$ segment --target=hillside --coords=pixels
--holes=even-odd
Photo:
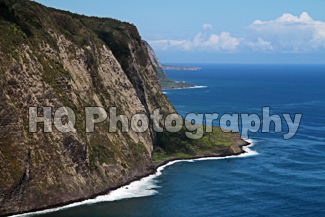
[[[161,113],[165,114],[177,112],[161,90],[161,84],[156,69],[149,56],[147,49],[134,25],[109,18],[89,17],[46,7],[34,2],[25,0],[0,0],[0,162],[0,215],[19,213],[61,205],[103,194],[111,190],[155,171],[155,165],[152,158],[157,162],[177,156],[183,152],[188,158],[204,152],[235,154],[241,152],[240,145],[245,144],[238,134],[226,134],[218,131],[217,137],[221,139],[207,145],[214,137],[205,137],[201,140],[180,142],[181,137],[167,133],[156,133],[150,124],[150,129],[142,133],[129,132],[123,133],[119,127],[116,133],[108,133],[108,121],[96,124],[95,133],[85,133],[85,106],[102,106],[107,112],[111,106],[117,107],[117,113],[131,117],[134,113],[151,114],[155,108],[161,108]],[[29,111],[30,106],[51,107],[53,111],[63,106],[71,107],[76,115],[76,133],[61,133],[53,127],[53,133],[43,133],[43,124],[38,124],[38,133],[29,133]],[[196,144],[202,144],[202,149],[190,148]],[[43,112],[40,108],[37,115],[42,116]]]
[[[188,84],[185,82],[176,82],[174,81],[165,74],[163,67],[157,57],[154,51],[148,42],[144,41],[143,42],[147,48],[149,56],[151,60],[151,61],[155,67],[159,78],[160,80],[161,88],[164,89],[172,89],[183,88],[194,87],[194,85],[192,84]]]

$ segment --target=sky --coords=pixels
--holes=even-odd
[[[166,0],[162,1],[154,0],[111,0],[107,1],[101,0],[54,0],[37,0],[40,4],[89,16],[109,17],[135,24],[144,40],[148,41],[162,63],[239,63],[316,64],[325,64],[325,0],[217,0]]]

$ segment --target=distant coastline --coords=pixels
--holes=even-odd
[[[162,88],[162,90],[166,90],[177,89],[183,89],[198,88],[207,88],[207,86],[198,86],[192,85],[194,86],[187,86],[181,87],[167,88]]]
[[[194,85],[193,84],[189,84],[183,81],[184,82],[178,82],[174,81],[166,75],[165,71],[164,71],[163,67],[155,54],[155,53],[151,46],[145,41],[143,41],[143,42],[147,48],[148,53],[151,61],[155,67],[160,81],[161,89],[174,89],[194,87]],[[183,66],[183,70],[185,70]],[[171,66],[174,67],[176,66]]]
[[[185,66],[169,65],[162,65],[162,68],[165,70],[189,70],[194,71],[202,69],[200,67],[190,66]]]

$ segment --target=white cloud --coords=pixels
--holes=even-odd
[[[221,49],[225,51],[232,51],[236,50],[238,45],[240,44],[239,39],[236,38],[231,36],[229,32],[223,32],[219,35],[211,34],[208,40],[204,41],[202,44],[204,47],[209,48],[209,47],[215,50],[219,50]]]
[[[164,49],[162,50],[173,49],[187,51],[219,51],[228,52],[235,51],[240,43],[238,39],[234,37],[230,36],[230,32],[222,32],[220,35],[212,34],[208,37],[200,32],[191,40],[164,40],[148,41],[155,49]]]
[[[310,52],[325,51],[325,22],[313,20],[306,11],[299,16],[295,16],[286,12],[280,17],[273,20],[266,21],[256,20],[246,28],[247,32],[245,35],[233,37],[229,32],[222,32],[219,34],[207,34],[207,30],[212,30],[212,24],[203,24],[202,27],[204,31],[197,34],[193,38],[184,40],[153,40],[148,42],[156,49],[191,51],[226,52],[245,52],[249,51],[260,52],[276,52],[280,53],[293,52]]]
[[[252,48],[253,51],[264,51],[273,50],[273,47],[270,42],[266,41],[262,40],[264,39],[258,38],[259,39],[255,42],[250,42],[252,41],[247,42],[247,45]]]
[[[205,33],[199,32],[193,39],[183,40],[157,40],[147,41],[156,49],[163,49],[161,50],[173,49],[187,51],[219,51],[228,52],[235,51],[240,43],[238,39],[234,37],[230,36],[230,32],[223,32],[219,35],[213,34],[208,35]],[[212,29],[212,24],[203,24],[203,30]]]
[[[206,30],[211,29],[214,27],[210,24],[203,24],[203,29]]]
[[[325,48],[325,22],[313,20],[308,14],[307,12],[303,12],[299,17],[288,13],[285,13],[280,17],[274,20],[266,21],[256,20],[247,28],[250,30],[249,35],[252,38],[261,38],[271,43],[274,49],[279,52],[311,52]]]
[[[154,48],[158,49],[166,50],[171,47],[176,47],[181,45],[187,42],[185,41],[187,40],[178,40],[180,41],[176,40],[154,40],[152,41],[147,41],[149,42],[151,46],[156,47]]]

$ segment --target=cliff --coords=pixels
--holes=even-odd
[[[186,88],[190,87],[194,87],[194,85],[192,84],[188,84],[185,82],[176,82],[174,81],[165,74],[163,67],[160,62],[151,46],[150,46],[148,42],[144,41],[143,42],[147,48],[149,56],[151,60],[151,61],[155,67],[159,78],[160,80],[161,88],[164,89]]]
[[[152,128],[142,133],[136,133],[131,130],[127,133],[121,133],[120,127],[116,133],[108,133],[108,122],[96,124],[95,133],[85,133],[85,106],[100,106],[106,109],[113,106],[117,107],[117,113],[129,116],[136,113],[150,114],[155,108],[160,108],[163,115],[176,111],[162,91],[156,69],[135,26],[125,22],[107,18],[88,17],[46,7],[34,2],[25,0],[0,0],[0,172],[0,215],[19,213],[56,206],[96,196],[153,172],[155,168],[153,157],[154,150],[159,150],[155,161],[172,158],[175,151],[183,152],[182,146],[176,146],[181,149],[173,149],[169,147],[179,141],[165,132],[158,136]],[[43,133],[43,124],[39,124],[37,133],[29,133],[28,110],[30,106],[51,107],[53,111],[62,106],[69,106],[76,114],[76,133],[61,133],[53,127],[53,133]],[[219,140],[216,150],[227,150],[230,154],[240,153],[241,149],[229,148],[243,143],[238,134]],[[222,141],[235,138],[225,145]],[[39,110],[39,116],[43,116],[43,111]],[[187,146],[193,144],[188,141]],[[191,156],[191,152],[186,155]]]

